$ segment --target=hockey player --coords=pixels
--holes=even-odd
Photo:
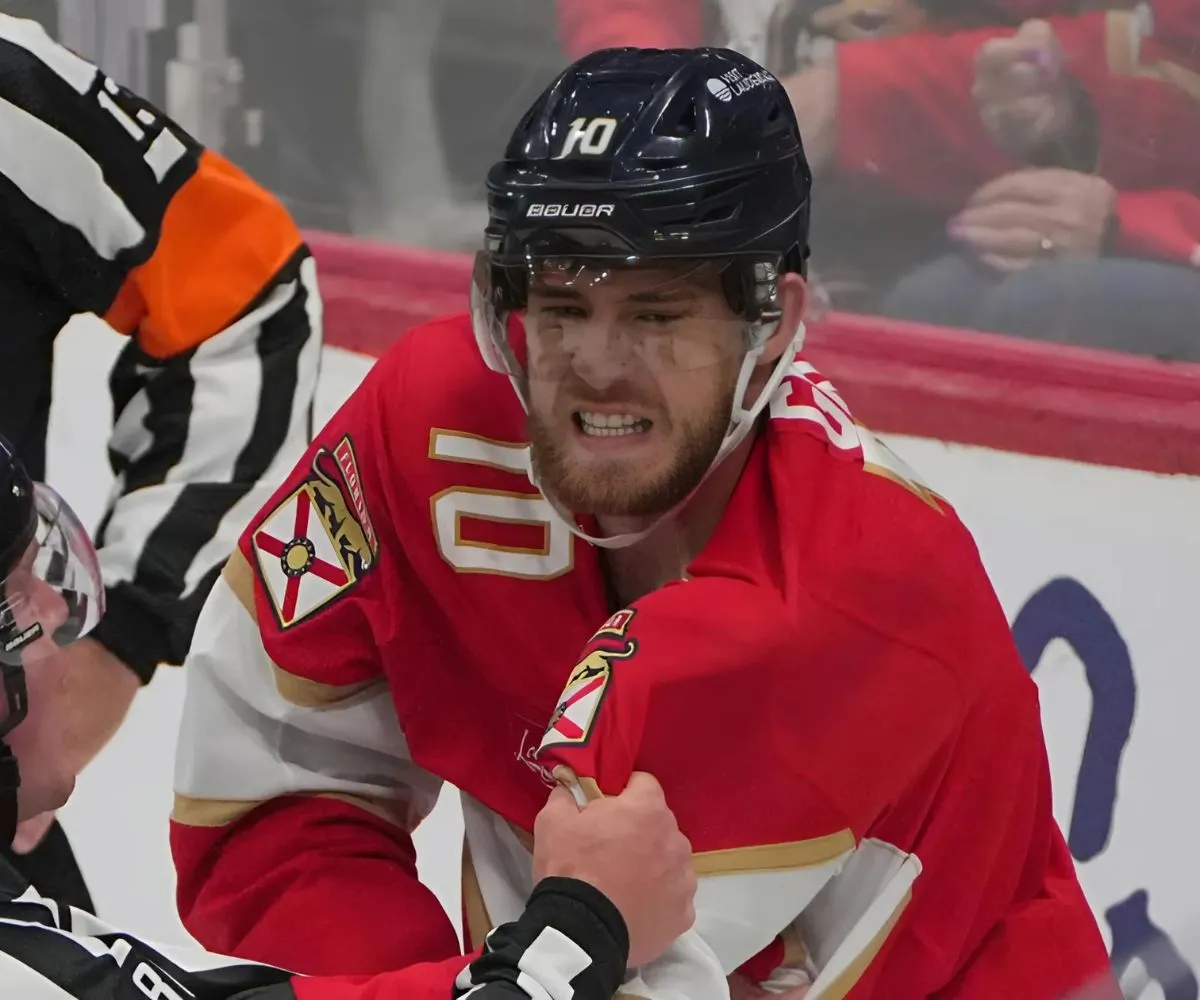
[[[242,538],[201,616],[189,659],[172,838],[181,915],[207,946],[318,973],[410,967],[404,996],[440,998],[454,981],[464,993],[488,968],[487,948],[464,959],[433,894],[417,880],[410,834],[447,780],[461,789],[466,826],[465,907],[471,948],[520,911],[532,888],[529,852],[536,814],[556,780],[583,801],[620,791],[634,767],[658,777],[696,853],[698,922],[660,961],[631,969],[621,996],[724,1000],[729,990],[813,988],[810,997],[1056,998],[1106,972],[1105,948],[1054,820],[1037,699],[970,536],[949,507],[858,424],[832,386],[801,359],[810,178],[790,101],[773,75],[731,50],[623,50],[596,52],[568,68],[523,116],[489,182],[490,223],[474,275],[472,313],[412,329],[381,359]],[[572,996],[567,961],[555,1000]]]
[[[652,777],[638,774],[622,795],[580,810],[564,790],[553,797],[538,817],[537,889],[519,919],[493,934],[486,984],[474,994],[479,1000],[528,996],[518,983],[554,983],[563,948],[577,970],[582,1000],[607,1000],[620,982],[628,957],[653,958],[692,923],[695,885],[688,846]],[[63,652],[96,628],[104,613],[105,595],[97,554],[72,509],[52,488],[32,480],[7,441],[0,437],[0,833],[10,840],[19,820],[62,806],[73,787],[74,773],[63,765],[62,742],[72,739],[73,709],[63,687]],[[188,995],[214,1000],[297,1000],[289,973],[187,948],[162,948],[135,939],[58,900],[43,897],[0,858],[0,995],[28,1000],[75,997],[85,1000],[147,996],[168,1000]],[[397,996],[385,975],[363,982],[335,979],[305,981],[301,995],[318,1000],[361,1000]]]
[[[119,728],[138,686],[149,681],[159,662],[182,663],[200,607],[240,530],[308,443],[321,339],[321,312],[313,262],[297,229],[279,202],[222,158],[203,148],[153,107],[47,36],[37,23],[0,14],[0,293],[5,319],[5,366],[0,381],[0,431],[17,446],[35,476],[43,475],[55,336],[75,313],[95,313],[129,339],[110,375],[114,424],[107,451],[118,483],[97,535],[109,612],[91,635],[63,652],[66,680],[78,718],[62,751],[76,774]],[[87,892],[61,828],[55,825],[33,853],[8,854],[10,860],[62,898],[90,908]],[[37,846],[51,817],[32,818],[20,831],[20,852]]]

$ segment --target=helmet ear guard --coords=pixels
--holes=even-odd
[[[753,259],[735,258],[722,273],[722,285],[727,303],[734,313],[752,323],[778,322],[782,314],[778,298],[778,279],[781,274],[798,273],[805,276],[804,258],[797,250],[774,259]]]

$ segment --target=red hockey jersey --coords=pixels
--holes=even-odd
[[[371,973],[427,962],[368,981],[346,980],[346,995],[443,996],[464,963],[439,903],[416,879],[410,831],[430,809],[443,779],[462,790],[467,839],[464,898],[470,941],[519,913],[531,888],[529,831],[557,773],[594,794],[619,790],[634,767],[656,774],[694,847],[701,880],[697,926],[662,960],[632,973],[625,992],[647,998],[723,999],[726,975],[740,965],[760,981],[817,980],[811,997],[1055,997],[1106,969],[1104,948],[1054,821],[1035,687],[1021,664],[970,537],[946,503],[919,484],[888,451],[856,425],[828,382],[798,361],[782,385],[715,536],[681,581],[620,610],[608,607],[596,550],[567,531],[529,480],[523,413],[509,385],[478,359],[468,319],[462,316],[409,331],[371,372],[247,532],[202,614],[189,664],[172,837],[184,923],[208,947],[314,974]]]

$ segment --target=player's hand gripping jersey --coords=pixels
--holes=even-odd
[[[480,946],[489,927],[516,918],[531,890],[529,833],[555,773],[587,795],[619,790],[634,767],[655,773],[693,846],[701,879],[697,926],[661,961],[632,972],[625,993],[648,998],[720,999],[733,969],[773,984],[817,980],[812,997],[1056,998],[1106,969],[1105,951],[1053,819],[1035,686],[1022,667],[970,537],[946,503],[922,486],[853,420],[831,385],[801,361],[786,376],[717,532],[686,577],[622,610],[609,607],[595,549],[571,535],[528,481],[523,412],[505,380],[483,366],[465,316],[411,330],[375,367],[243,537],[201,617],[190,659],[172,838],[184,922],[206,946],[311,973],[375,972],[423,962],[387,979],[407,997],[439,997],[472,984],[450,924],[432,893],[417,881],[410,833],[431,808],[443,779],[462,788],[466,820],[464,902],[470,947]]]

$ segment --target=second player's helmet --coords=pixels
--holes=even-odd
[[[0,739],[25,718],[26,681],[23,668],[40,656],[50,654],[92,630],[104,612],[104,593],[96,551],[74,511],[55,490],[43,483],[33,481],[9,443],[0,436],[0,683]]]
[[[778,364],[766,389],[753,400],[745,398],[749,375],[780,318],[776,279],[781,273],[806,271],[811,175],[790,101],[780,81],[752,60],[732,50],[713,48],[662,50],[625,48],[599,51],[581,59],[562,73],[520,120],[502,160],[489,171],[486,249],[477,257],[472,298],[475,337],[489,366],[510,376],[523,402],[528,406],[518,329],[531,283],[549,268],[573,281],[594,283],[613,269],[632,266],[684,270],[689,266],[714,268],[739,327],[730,337],[731,349],[745,355],[727,437],[717,463],[746,435],[800,346],[803,326]]]

